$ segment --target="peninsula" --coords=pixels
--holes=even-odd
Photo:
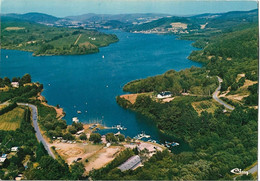
[[[77,55],[95,53],[99,52],[100,47],[108,46],[110,44],[119,41],[116,35],[102,33],[97,31],[91,30],[87,30],[80,28],[57,27],[53,27],[33,22],[20,20],[18,19],[7,17],[1,17],[1,48],[6,49],[12,49],[33,52],[33,56],[58,55]]]

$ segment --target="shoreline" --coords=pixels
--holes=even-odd
[[[36,99],[40,101],[42,105],[49,107],[50,107],[54,108],[57,114],[56,117],[58,120],[62,119],[66,114],[64,110],[62,109],[64,108],[57,108],[56,106],[50,105],[48,104],[46,98],[41,94],[42,92],[41,90],[40,94],[39,92]]]

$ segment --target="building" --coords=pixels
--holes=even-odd
[[[131,170],[129,169],[133,170],[139,166],[140,164],[141,166],[141,158],[137,155],[131,157],[130,158],[118,167],[122,172],[127,170]]]
[[[3,165],[6,159],[7,158],[0,157],[0,166]]]
[[[17,152],[19,148],[17,147],[12,147],[11,150],[11,152]]]
[[[19,82],[11,82],[11,86],[15,88],[19,88]]]
[[[157,98],[161,99],[164,98],[168,98],[172,97],[172,93],[169,91],[165,91],[160,93],[157,95]]]
[[[2,154],[1,158],[7,158],[7,154]]]

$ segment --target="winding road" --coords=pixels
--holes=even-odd
[[[43,137],[40,131],[38,123],[37,108],[35,105],[24,103],[16,103],[19,105],[23,106],[27,106],[31,108],[32,109],[32,113],[33,125],[36,132],[36,136],[39,142],[43,142],[41,143],[45,146],[44,147],[50,156],[54,158],[55,160],[55,155],[53,153],[50,149],[46,141]]]
[[[233,110],[234,110],[234,107],[231,106],[225,103],[225,102],[218,98],[218,94],[219,94],[221,88],[221,84],[223,81],[218,75],[217,77],[219,82],[219,86],[218,87],[215,91],[212,96],[214,100],[215,100],[219,103],[221,104],[228,109]]]

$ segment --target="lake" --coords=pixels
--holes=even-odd
[[[126,94],[122,91],[122,87],[129,81],[155,75],[164,73],[168,70],[173,69],[178,71],[193,66],[202,66],[198,63],[187,60],[187,57],[195,48],[191,46],[192,41],[178,40],[176,36],[172,35],[136,34],[113,30],[104,32],[116,34],[120,41],[109,46],[101,48],[99,53],[87,55],[67,56],[54,56],[32,57],[33,53],[13,50],[1,50],[0,73],[0,77],[13,77],[22,76],[26,73],[31,74],[33,82],[37,81],[44,84],[44,90],[42,95],[45,96],[49,104],[56,106],[58,104],[63,108],[66,113],[66,120],[68,124],[72,124],[72,117],[78,117],[81,122],[88,123],[102,120],[102,123],[109,127],[120,124],[128,129],[121,133],[132,138],[143,131],[147,134],[151,135],[151,138],[161,142],[167,141],[176,141],[165,136],[159,132],[152,121],[140,115],[128,110],[126,110],[117,105],[115,98],[117,95]],[[187,145],[180,140],[176,140],[181,143],[180,146],[174,148],[177,153],[187,149]],[[81,110],[81,114],[76,113]],[[116,130],[111,131],[116,132]]]

